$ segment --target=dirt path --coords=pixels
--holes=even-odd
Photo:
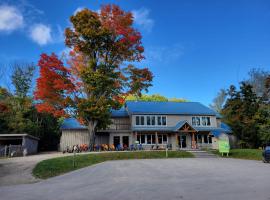
[[[0,159],[0,186],[15,185],[20,184],[37,182],[39,180],[32,176],[32,170],[37,163],[43,160],[51,158],[63,156],[63,154],[58,152],[46,152],[48,153],[43,153],[41,154],[24,157],[19,157],[3,159]]]

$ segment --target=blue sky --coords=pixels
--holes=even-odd
[[[256,0],[229,0],[225,1],[175,0],[158,1],[154,0],[143,0],[137,1],[133,0],[113,1],[78,0],[74,1],[60,0],[33,1],[27,0],[14,1],[8,0],[0,2],[0,63],[5,64],[17,60],[22,60],[37,63],[39,56],[42,52],[60,54],[65,50],[63,32],[66,27],[70,26],[69,18],[75,11],[85,7],[94,10],[98,10],[101,4],[112,3],[119,5],[125,10],[133,12],[135,17],[135,25],[142,33],[146,59],[137,66],[147,66],[154,74],[153,86],[149,90],[149,94],[158,93],[170,97],[182,97],[192,101],[198,101],[208,105],[221,88],[227,88],[232,84],[236,84],[247,77],[248,71],[252,68],[262,68],[270,71],[270,1]],[[0,80],[0,84],[5,84],[6,80]]]

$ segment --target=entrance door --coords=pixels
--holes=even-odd
[[[113,139],[113,143],[115,147],[116,149],[120,143],[120,136],[114,136]]]
[[[129,136],[124,136],[122,137],[123,143],[123,148],[126,149],[129,147]]]
[[[186,139],[186,135],[182,135],[178,136],[178,144],[180,148],[186,148],[187,146]]]

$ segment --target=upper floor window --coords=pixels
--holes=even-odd
[[[211,126],[210,117],[204,117],[206,116],[202,117],[199,117],[195,116],[197,117],[192,117],[192,125],[195,126]]]
[[[156,115],[152,115],[148,116],[140,115],[141,116],[136,116],[135,119],[135,124],[139,126],[166,126],[167,124],[167,117],[165,116]]]

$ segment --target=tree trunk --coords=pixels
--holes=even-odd
[[[89,141],[89,150],[92,151],[94,150],[95,138],[95,134],[97,123],[97,121],[89,121],[88,125]]]

